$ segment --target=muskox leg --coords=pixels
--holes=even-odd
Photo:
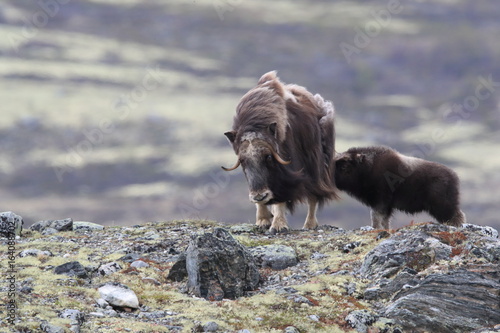
[[[309,199],[308,202],[309,203],[308,212],[303,228],[304,229],[314,229],[318,227],[318,224],[316,216],[317,206],[317,200],[315,199]]]
[[[372,226],[375,229],[389,229],[390,222],[390,218],[391,214],[382,213],[378,211],[374,210],[371,210],[371,214]]]
[[[261,228],[266,229],[270,227],[271,225],[271,219],[273,218],[273,214],[270,212],[268,206],[264,204],[258,203],[256,205],[256,225],[260,227]]]
[[[277,203],[272,206],[273,213],[274,217],[271,226],[270,231],[271,233],[282,232],[288,230],[288,226],[286,218],[286,210],[287,208],[286,203]]]
[[[445,222],[444,223],[451,226],[460,227],[462,226],[462,224],[466,223],[466,217],[464,213],[460,210],[458,210],[451,219]]]

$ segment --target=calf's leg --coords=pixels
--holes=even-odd
[[[371,212],[372,227],[375,229],[389,229],[390,224],[390,220],[391,214],[381,212],[377,210],[372,209]]]

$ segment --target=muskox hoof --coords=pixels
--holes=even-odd
[[[258,224],[257,228],[257,232],[260,233],[268,233],[269,231],[269,226],[259,226]]]
[[[289,232],[289,229],[286,227],[281,228],[279,229],[272,227],[271,226],[268,233],[271,235],[275,235],[279,233],[281,234],[285,234]]]
[[[265,230],[269,229],[271,225],[271,221],[268,219],[258,219],[256,223],[259,229]]]
[[[318,229],[318,226],[316,226],[311,228],[307,227],[302,227],[302,229],[300,230],[305,231],[313,231]]]
[[[447,225],[456,227],[460,227],[465,223],[467,222],[465,214],[460,210],[455,213],[455,215],[449,220],[441,223],[443,223]]]

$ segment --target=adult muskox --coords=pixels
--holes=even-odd
[[[329,200],[337,198],[334,182],[334,109],[332,103],[323,99],[319,94],[313,95],[303,87],[296,85],[286,85],[281,82],[274,71],[262,75],[256,86],[242,97],[237,107],[232,130],[224,133],[232,144],[238,159],[234,167],[222,169],[230,171],[241,165],[249,186],[249,200],[257,205],[256,224],[264,229],[270,227],[270,232],[274,233],[286,230],[288,226],[285,214],[287,209],[293,212],[296,203],[306,201],[309,205],[308,214],[304,225],[305,229],[317,228],[316,210]]]
[[[411,214],[426,211],[439,222],[454,226],[460,226],[467,220],[464,214],[459,208],[459,180],[454,171],[441,164],[403,155],[392,149],[385,147],[366,147],[362,148],[352,148],[347,151],[336,156],[336,166],[335,179],[338,189],[346,192],[371,208],[372,227],[388,229],[393,210],[397,209]]]

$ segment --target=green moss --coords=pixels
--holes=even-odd
[[[264,239],[260,237],[253,237],[246,235],[234,235],[233,237],[241,244],[246,247],[252,247],[270,245],[276,243],[276,241],[272,239]]]

